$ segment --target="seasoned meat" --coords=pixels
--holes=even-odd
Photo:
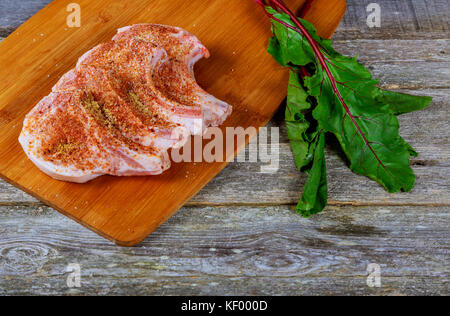
[[[58,180],[84,183],[101,175],[128,176],[141,176],[161,174],[170,167],[168,149],[183,146],[187,139],[184,131],[200,136],[207,127],[220,125],[231,112],[232,107],[206,93],[194,81],[193,66],[201,57],[209,57],[209,52],[195,37],[180,29],[158,25],[136,25],[121,30],[112,41],[99,45],[82,56],[74,69],[65,74],[53,88],[51,93],[41,101],[26,117],[19,141],[28,157],[44,172]]]
[[[53,93],[46,97],[27,115],[19,141],[30,159],[44,172],[58,180],[83,183],[105,174],[120,176],[137,175],[154,175],[162,173],[170,167],[170,161],[166,151],[140,145],[122,136],[102,113],[99,104],[92,96],[80,91]]]
[[[204,119],[204,123],[206,127],[221,125],[232,112],[232,107],[226,103],[205,92],[195,81],[194,70],[194,64],[203,58],[209,58],[210,54],[207,48],[194,36],[180,28],[169,26],[149,24],[139,24],[120,29],[113,40],[118,41],[129,41],[134,39],[138,39],[153,43],[165,49],[171,60],[171,62],[164,64],[159,70],[154,72],[154,82],[158,90],[165,94],[170,99],[183,104],[194,107],[199,106],[203,109]]]
[[[118,44],[113,42],[98,46],[88,53],[90,63],[87,63],[86,56],[78,63],[77,67],[62,78],[53,89],[54,92],[80,90],[89,92],[99,101],[103,111],[112,120],[123,135],[145,146],[157,146],[162,149],[171,148],[177,140],[172,138],[174,128],[181,125],[172,122],[157,110],[157,104],[163,103],[157,99],[147,87],[147,76],[159,62],[165,53],[162,49],[143,43],[133,43],[133,45]],[[201,114],[194,118],[201,121]]]

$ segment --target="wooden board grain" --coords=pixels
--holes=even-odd
[[[109,40],[115,33],[117,28],[136,23],[158,23],[180,26],[197,35],[211,51],[212,58],[201,63],[197,69],[198,80],[206,90],[233,105],[234,113],[224,126],[264,126],[274,114],[285,95],[286,72],[274,62],[265,49],[270,34],[268,21],[252,1],[230,0],[225,7],[223,1],[197,0],[188,2],[179,0],[127,1],[78,1],[82,9],[82,27],[69,29],[66,24],[66,6],[71,2],[61,0],[53,2],[12,34],[0,44],[0,76],[2,80],[0,91],[0,172],[1,177],[80,223],[120,245],[131,246],[138,244],[172,215],[225,167],[226,163],[175,164],[167,173],[157,177],[133,178],[102,177],[90,183],[81,185],[56,181],[41,173],[26,157],[17,141],[25,114],[42,98],[47,95],[60,76],[73,67],[78,59],[84,52],[102,42]],[[345,0],[315,0],[305,17],[316,24],[322,36],[331,36],[345,12]],[[285,1],[293,8],[301,8],[303,0]]]

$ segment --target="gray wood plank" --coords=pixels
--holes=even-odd
[[[304,219],[294,213],[290,207],[190,207],[184,208],[138,247],[129,249],[116,247],[49,208],[43,207],[0,207],[0,294],[159,294],[172,295],[207,294],[234,295],[261,294],[284,295],[321,294],[388,294],[397,295],[428,294],[449,295],[449,267],[449,207],[329,207],[326,212],[311,219]],[[82,288],[75,290],[67,289],[65,267],[72,262],[82,266]],[[367,266],[372,263],[380,264],[383,288],[373,289],[366,286]]]
[[[336,35],[336,38],[345,39],[359,39],[366,38],[379,39],[383,38],[388,39],[414,39],[422,38],[437,39],[448,38],[449,29],[448,17],[450,13],[450,9],[447,0],[380,0],[376,1],[382,7],[382,23],[381,28],[369,28],[366,22],[368,13],[366,11],[367,5],[375,1],[364,0],[347,0],[348,6],[348,10],[342,23]],[[0,11],[2,14],[0,17],[0,36],[5,37],[43,7],[52,1],[48,0],[32,0],[22,1],[0,0]]]
[[[338,40],[335,45],[336,49],[346,56],[358,56],[359,61],[367,67],[372,73],[375,78],[380,80],[380,84],[383,88],[390,89],[415,89],[438,88],[450,88],[450,58],[449,54],[450,40],[361,40]]]
[[[6,0],[0,0],[0,37],[6,37],[18,27],[31,17],[37,12],[51,2],[51,0],[28,0],[24,1]]]
[[[438,39],[443,38],[448,39],[449,29],[448,17],[450,13],[449,0],[380,0],[374,1],[364,0],[347,0],[348,8],[344,20],[336,34],[336,38],[347,39],[361,39],[365,38],[380,39],[417,39],[421,38],[428,39]],[[378,3],[381,7],[381,28],[369,28],[367,25],[367,18],[368,14],[366,8],[371,3]]]
[[[195,197],[187,204],[191,205],[231,205],[242,204],[263,205],[296,204],[300,197],[302,189],[306,181],[306,176],[296,171],[289,148],[283,146],[281,169],[277,174],[259,174],[260,166],[245,164],[232,164],[223,173],[218,176]],[[419,162],[413,168],[417,177],[416,186],[411,192],[392,194],[388,193],[376,183],[370,180],[352,173],[341,159],[334,155],[327,156],[329,191],[329,203],[335,205],[450,205],[450,200],[449,196],[450,188],[448,181],[450,177],[448,162],[444,165],[438,166],[426,165],[430,162]]]

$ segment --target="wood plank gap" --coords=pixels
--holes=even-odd
[[[368,203],[366,202],[362,203],[354,201],[343,202],[339,201],[329,201],[329,206],[343,206],[366,207],[374,206],[399,207],[450,207],[450,203],[379,203],[381,202]],[[265,207],[288,206],[295,206],[298,204],[289,202],[285,203],[241,203],[243,202],[235,203],[220,203],[198,202],[188,202],[184,207]]]
[[[377,202],[371,203],[362,203],[354,201],[343,202],[339,201],[329,201],[329,206],[343,206],[366,207],[375,206],[398,207],[450,207],[450,203],[381,203]],[[240,202],[236,203],[220,203],[198,202],[187,202],[184,207],[194,208],[201,207],[218,207],[216,208],[225,207],[266,207],[289,206],[295,206],[298,204],[289,202],[283,203],[244,203]],[[0,202],[0,207],[47,207],[49,206],[41,202]]]

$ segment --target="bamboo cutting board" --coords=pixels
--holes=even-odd
[[[269,21],[259,7],[251,0],[78,0],[81,10],[81,28],[69,28],[66,23],[68,13],[66,9],[70,1],[58,0],[53,2],[28,21],[0,44],[0,176],[9,182],[92,230],[122,246],[133,246],[139,243],[170,217],[225,167],[227,163],[191,163],[173,164],[172,168],[161,176],[122,178],[104,176],[86,184],[75,184],[56,181],[44,174],[28,160],[17,140],[21,130],[24,117],[40,100],[50,92],[52,87],[64,73],[74,67],[77,60],[82,54],[98,44],[111,39],[118,28],[137,23],[157,23],[182,27],[194,34],[210,49],[212,57],[208,60],[201,61],[196,70],[198,81],[207,91],[233,105],[233,115],[226,121],[225,126],[260,127],[267,124],[284,98],[287,84],[287,71],[275,63],[265,49],[270,35]],[[316,0],[306,6],[305,17],[315,24],[322,36],[330,37],[343,17],[346,7],[345,0]],[[305,0],[285,1],[293,9],[303,8]]]

